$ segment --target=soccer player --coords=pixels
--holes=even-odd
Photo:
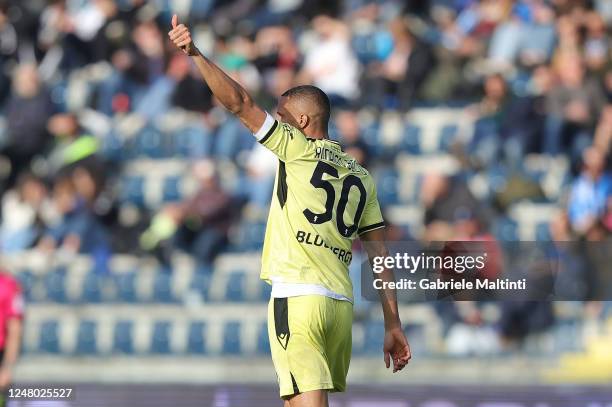
[[[357,236],[361,239],[370,258],[387,255],[383,231],[384,225],[376,194],[375,185],[370,174],[342,150],[339,144],[328,139],[328,124],[330,116],[330,103],[324,92],[313,86],[298,86],[285,92],[278,103],[276,119],[256,105],[245,89],[199,52],[192,40],[189,30],[173,16],[169,36],[176,46],[192,57],[204,80],[220,103],[239,118],[261,144],[271,150],[280,159],[263,248],[261,278],[272,284],[272,295],[268,311],[268,327],[272,356],[280,387],[280,395],[285,401],[285,407],[328,406],[327,393],[331,391],[344,391],[351,353],[352,285],[348,274],[352,242]],[[401,370],[411,358],[409,345],[402,330],[394,291],[380,292],[385,322],[384,359],[388,369],[392,358],[394,372]],[[392,279],[391,270],[385,270],[379,277],[387,280]]]
[[[19,354],[22,332],[23,304],[23,300],[19,283],[9,274],[0,270],[0,407],[6,406],[6,393],[11,383],[12,377],[12,371]]]

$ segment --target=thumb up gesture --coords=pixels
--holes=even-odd
[[[198,55],[198,51],[193,42],[189,29],[183,24],[178,24],[178,18],[176,14],[172,18],[172,27],[168,34],[171,41],[186,54],[190,56]]]

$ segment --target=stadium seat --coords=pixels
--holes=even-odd
[[[167,354],[171,353],[170,345],[170,341],[171,321],[156,321],[154,325],[152,338],[151,343],[150,352],[154,354]]]
[[[37,300],[33,294],[33,289],[36,283],[37,279],[35,275],[29,270],[20,270],[16,275],[17,278],[21,285],[24,298],[26,302],[33,302]]]
[[[125,302],[132,303],[137,301],[135,282],[136,278],[136,272],[132,271],[127,272],[117,273],[115,276],[115,282],[117,289],[117,300],[120,302]]]
[[[60,353],[59,340],[59,322],[56,320],[46,320],[41,325],[39,343],[39,351],[46,353],[53,353],[55,354]]]
[[[266,322],[264,322],[259,325],[258,329],[257,338],[257,345],[256,350],[258,354],[266,355],[270,354],[270,347],[268,331]]]
[[[133,322],[126,320],[119,320],[115,325],[113,345],[113,350],[115,353],[132,354],[134,353],[133,336],[132,332],[133,328]]]
[[[155,276],[153,290],[153,302],[171,303],[176,301],[172,292],[172,282],[171,275],[166,272],[157,272]]]
[[[190,290],[194,291],[201,295],[203,299],[207,297],[210,283],[211,273],[206,271],[197,270],[193,275],[192,279],[190,283]]]
[[[241,324],[237,321],[230,321],[225,323],[223,333],[223,338],[222,353],[226,355],[239,355],[241,352],[241,339],[240,328]]]
[[[145,203],[144,196],[144,192],[145,180],[143,176],[139,175],[129,175],[122,178],[121,183],[119,200],[124,203],[127,202],[131,203],[139,207],[144,207]]]
[[[97,325],[95,321],[88,320],[80,321],[77,336],[77,342],[76,346],[75,353],[79,355],[94,355],[98,352],[97,347]]]
[[[260,292],[259,300],[263,302],[267,302],[270,300],[271,294],[271,285],[262,281],[260,284],[261,289]]]
[[[114,130],[112,131],[102,137],[99,152],[109,161],[114,162],[118,162],[122,160],[124,151],[123,150],[123,144],[121,140]]]
[[[506,217],[502,217],[497,219],[494,223],[492,228],[494,236],[499,240],[504,241],[518,241],[518,226],[517,222],[513,220]]]
[[[67,302],[66,287],[66,276],[67,272],[65,268],[58,268],[47,273],[44,277],[44,282],[47,300],[54,302],[65,303]]]
[[[368,321],[365,326],[365,332],[363,348],[361,350],[362,353],[369,354],[376,354],[380,353],[383,347],[384,333],[384,321]]]
[[[243,272],[231,272],[228,277],[225,293],[225,300],[232,302],[241,302],[245,300],[245,295],[244,293],[245,289],[246,277]]]
[[[237,244],[238,248],[243,251],[251,251],[260,250],[263,245],[263,241],[265,233],[265,224],[260,222],[247,222],[242,223],[240,227],[240,233],[237,235],[239,236]]]
[[[187,347],[187,353],[192,354],[204,354],[207,352],[206,345],[206,323],[202,321],[192,321],[189,326],[188,330]]]
[[[420,142],[421,136],[421,128],[410,123],[405,127],[400,146],[401,150],[410,154],[420,154],[421,150]]]
[[[181,182],[182,180],[180,176],[170,176],[163,179],[163,189],[162,193],[164,202],[175,202],[181,200],[182,196],[181,191]]]
[[[361,132],[363,140],[369,148],[370,153],[374,156],[379,156],[382,151],[379,134],[380,128],[378,123],[374,122],[366,125],[362,127],[362,132]]]
[[[539,241],[549,241],[551,240],[550,229],[550,224],[547,222],[539,222],[536,226],[536,240]]]
[[[390,169],[383,169],[378,172],[378,181],[377,183],[378,187],[377,192],[378,196],[381,206],[386,206],[396,204],[398,201],[398,193],[397,189],[398,185],[398,175],[396,170],[388,168]]]
[[[83,283],[83,287],[82,292],[81,301],[87,303],[99,303],[102,299],[102,286],[103,284],[101,276],[93,272],[88,272],[85,277]]]
[[[199,158],[207,156],[210,151],[210,135],[206,129],[202,127],[192,126],[188,126],[178,131],[172,135],[173,154],[180,157],[191,158]]]
[[[449,152],[454,142],[458,132],[458,126],[454,124],[449,124],[444,126],[441,130],[439,140],[439,151],[444,152]]]
[[[163,135],[159,130],[152,126],[146,126],[136,137],[132,152],[136,155],[157,159],[164,158],[164,154]]]

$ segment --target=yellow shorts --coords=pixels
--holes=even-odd
[[[271,298],[268,309],[268,331],[272,357],[280,389],[280,396],[284,397],[309,391],[323,389],[335,392],[346,390],[346,378],[350,362],[352,341],[352,323],[353,311],[351,303],[319,295],[306,295],[286,298]]]

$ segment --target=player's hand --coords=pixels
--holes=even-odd
[[[198,55],[198,51],[193,42],[189,29],[183,24],[178,24],[178,18],[175,13],[172,18],[172,29],[169,31],[168,35],[171,41],[186,54],[190,56]]]
[[[411,358],[411,351],[406,337],[400,326],[399,327],[387,329],[385,333],[383,351],[386,368],[390,367],[391,358],[393,362],[393,373],[401,370],[404,368]]]

